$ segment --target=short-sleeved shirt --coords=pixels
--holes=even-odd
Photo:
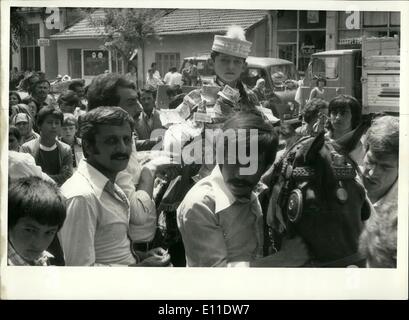
[[[263,227],[261,207],[256,195],[253,192],[250,199],[238,199],[234,197],[225,184],[219,166],[215,166],[210,176],[202,179],[189,191],[177,210],[177,221],[186,252],[187,263],[188,267],[215,267],[238,266],[249,266],[249,261],[262,256],[263,236]]]

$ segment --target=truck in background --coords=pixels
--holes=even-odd
[[[247,67],[241,76],[241,80],[251,89],[255,86],[258,79],[262,77],[265,81],[265,90],[266,99],[270,102],[269,105],[275,117],[279,118],[283,121],[291,123],[299,123],[299,105],[295,100],[298,84],[298,74],[294,64],[290,61],[282,59],[266,57],[256,57],[250,56],[246,59]],[[210,54],[205,54],[198,56],[186,57],[182,62],[180,69],[180,74],[189,60],[195,60],[199,75],[198,86],[205,85],[211,85],[215,79],[215,73],[212,59],[210,58]],[[167,86],[158,86],[157,103],[158,108],[167,108],[169,101],[166,95]],[[196,88],[191,86],[182,86],[182,91],[186,93]]]
[[[309,98],[311,90],[315,87],[317,78],[325,78],[327,83],[324,92],[324,99],[329,101],[339,94],[347,94],[353,96],[359,100],[363,107],[363,114],[369,114],[382,112],[395,114],[399,114],[400,80],[400,47],[398,38],[385,37],[381,38],[370,38],[362,37],[362,50],[358,49],[348,49],[334,50],[315,53],[312,56],[306,72],[305,77],[301,91],[300,100],[301,108],[304,107]]]

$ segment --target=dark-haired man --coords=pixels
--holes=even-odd
[[[160,132],[155,130],[163,128],[158,111],[155,108],[155,104],[154,95],[152,91],[146,90],[141,90],[139,95],[139,99],[143,107],[143,111],[135,126],[136,140],[136,150],[150,150],[162,140],[162,135],[152,135],[152,133]]]
[[[398,208],[398,188],[399,166],[399,118],[392,116],[384,116],[374,120],[366,135],[366,151],[363,163],[363,182],[373,206],[371,216],[366,223],[360,239],[360,248],[367,258],[367,263],[368,267],[396,268],[397,262],[397,230]]]
[[[50,90],[50,83],[47,79],[43,79],[35,82],[31,85],[30,92],[30,96],[29,96],[23,100],[23,103],[28,105],[28,106],[33,118],[35,119],[38,112],[45,106],[49,106],[55,101],[49,96]]]
[[[22,152],[30,153],[34,158],[37,165],[41,167],[43,172],[47,174],[60,186],[72,175],[73,171],[71,149],[68,145],[56,139],[60,134],[63,121],[63,113],[54,107],[42,107],[37,116],[37,125],[40,131],[40,137],[25,143],[20,147]]]
[[[124,109],[134,120],[138,119],[140,114],[142,111],[142,107],[138,101],[138,99],[135,84],[126,79],[125,77],[114,73],[110,73],[106,74],[102,74],[95,77],[89,86],[87,94],[88,104],[88,111],[100,106],[118,106]]]
[[[153,241],[156,231],[156,223],[157,217],[155,208],[155,204],[152,198],[154,181],[156,175],[162,168],[166,168],[170,163],[169,159],[159,158],[155,159],[142,167],[139,163],[135,146],[135,144],[132,144],[132,150],[128,164],[122,171],[117,174],[115,183],[119,185],[129,199],[130,205],[130,219],[129,234],[134,249],[147,251],[153,247]],[[142,109],[137,99],[137,94],[133,83],[126,80],[123,76],[116,74],[103,74],[94,78],[88,89],[88,105],[89,111],[100,106],[118,106],[124,109],[135,121]]]
[[[265,170],[274,162],[278,141],[272,126],[259,115],[251,112],[239,112],[224,123],[223,132],[219,145],[218,163],[209,176],[202,179],[189,191],[177,210],[177,223],[182,236],[186,254],[187,265],[191,267],[251,267],[296,266],[302,265],[307,259],[306,250],[300,239],[290,240],[283,246],[283,250],[272,256],[262,258],[263,240],[263,218],[259,201],[254,190]]]
[[[61,231],[61,242],[64,249],[67,265],[78,266],[111,265],[126,265],[130,266],[143,265],[162,266],[168,264],[169,258],[163,249],[157,248],[147,252],[132,252],[128,234],[130,215],[130,203],[124,191],[115,183],[118,173],[127,167],[132,150],[133,141],[132,136],[134,121],[126,111],[118,107],[97,107],[81,117],[80,128],[85,159],[81,160],[76,173],[60,188],[67,199],[67,219]]]

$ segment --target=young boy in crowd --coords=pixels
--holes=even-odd
[[[83,157],[81,142],[80,138],[76,137],[77,128],[78,128],[77,122],[78,122],[74,115],[69,113],[64,113],[64,119],[62,125],[61,135],[60,140],[65,143],[71,147],[73,161],[73,165],[74,171],[78,167],[78,163]]]
[[[72,155],[70,146],[55,139],[60,133],[63,120],[63,113],[58,109],[54,107],[43,107],[37,115],[37,125],[40,130],[40,138],[24,143],[21,147],[22,152],[30,153],[35,159],[37,165],[41,167],[43,172],[47,173],[60,187],[72,174]]]
[[[53,256],[46,251],[55,238],[57,233],[62,226],[66,217],[66,211],[65,200],[56,185],[37,177],[30,177],[20,179],[10,184],[8,192],[8,265],[21,266],[45,266],[50,265],[50,260]]]

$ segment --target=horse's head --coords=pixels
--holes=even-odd
[[[362,221],[369,216],[369,207],[366,201],[364,187],[356,180],[356,171],[353,163],[343,151],[342,145],[336,144],[326,140],[323,132],[315,137],[306,137],[299,140],[288,150],[274,167],[272,183],[272,193],[266,214],[266,221],[269,226],[269,232],[276,240],[285,234],[301,236],[306,243],[309,249],[313,265],[325,265],[353,255],[358,251],[358,241],[362,226]]]

